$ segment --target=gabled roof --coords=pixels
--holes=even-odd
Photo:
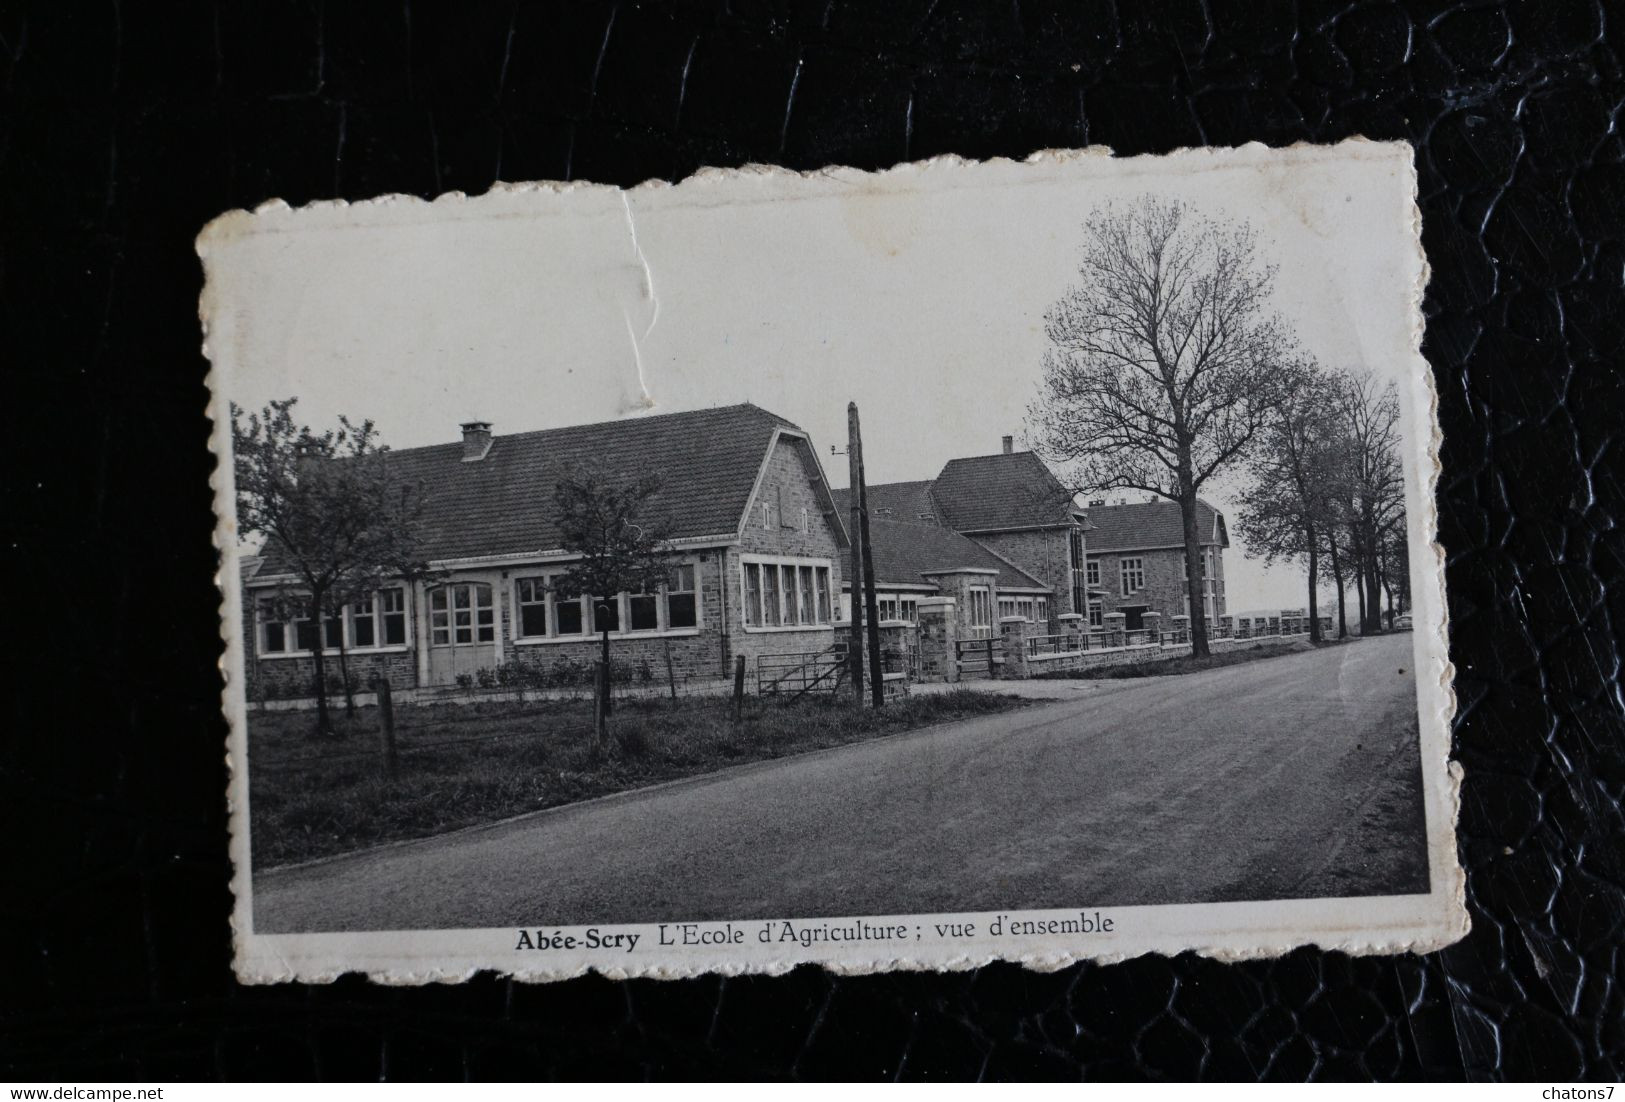
[[[1183,525],[1177,502],[1160,500],[1153,502],[1104,506],[1092,505],[1087,512],[1094,529],[1088,534],[1087,547],[1090,552],[1184,548]],[[1229,541],[1223,514],[1205,501],[1197,500],[1197,516],[1200,542],[1204,546],[1229,547]]]
[[[1025,451],[950,460],[932,484],[931,495],[940,511],[943,522],[961,532],[980,532],[1070,525],[1075,507],[1072,495],[1034,452]]]
[[[1069,492],[1034,452],[1016,452],[950,460],[934,480],[868,485],[867,492],[871,518],[916,523],[936,523],[960,532],[989,532],[1072,525],[1074,513],[1081,513]],[[850,506],[850,490],[837,490],[837,503],[844,517]]]
[[[941,519],[931,498],[931,482],[927,480],[868,485],[866,494],[871,518],[891,520],[914,524],[940,523]],[[837,506],[843,517],[848,517],[850,506],[850,489],[834,490]]]
[[[998,571],[996,585],[1002,588],[1048,589],[1043,583],[974,541],[949,529],[929,523],[911,523],[870,517],[870,534],[877,584],[925,586],[924,574],[967,568]]]
[[[783,429],[804,437],[799,428],[785,419],[749,403],[739,405],[497,436],[482,459],[464,463],[462,442],[390,451],[391,470],[404,484],[420,486],[424,497],[423,556],[431,562],[556,550],[562,541],[552,513],[554,489],[572,463],[592,461],[613,478],[629,480],[656,471],[663,484],[644,506],[647,518],[666,522],[674,539],[736,534],[775,433]],[[261,578],[287,570],[278,550],[268,542]],[[809,445],[803,450],[810,474],[816,479],[819,465]]]

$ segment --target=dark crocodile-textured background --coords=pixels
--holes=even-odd
[[[1622,1068],[1622,798],[1620,350],[1625,241],[1620,6],[1596,3],[1020,3],[454,4],[0,3],[0,363],[4,363],[6,718],[0,769],[1,925],[0,1078],[333,1077],[1415,1077],[1618,1078]],[[459,988],[239,987],[231,978],[207,431],[192,236],[216,212],[261,202],[485,190],[494,180],[583,179],[624,184],[750,161],[876,167],[947,152],[976,157],[1098,142],[1129,154],[1203,143],[1325,141],[1355,134],[1411,140],[1417,147],[1430,283],[1425,350],[1437,373],[1444,438],[1440,509],[1460,701],[1455,750],[1467,773],[1460,830],[1474,930],[1463,944],[1429,957],[1354,959],[1316,951],[1234,966],[1181,957],[1036,975],[1003,965],[968,974],[834,978],[810,967],[783,978],[522,986],[485,977]]]

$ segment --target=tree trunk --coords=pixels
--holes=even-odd
[[[347,647],[344,633],[342,627],[342,613],[340,617],[341,627],[341,636],[339,648],[339,655],[341,678],[344,695],[347,720],[353,721],[355,716],[354,695],[348,668],[347,657]]]
[[[1186,564],[1186,582],[1189,611],[1189,632],[1193,657],[1207,657],[1210,652],[1201,578],[1202,567],[1196,496],[1194,492],[1182,495],[1179,501],[1183,524]]]
[[[611,699],[611,685],[610,644],[609,633],[607,626],[601,633],[601,658],[603,670],[600,707],[600,714],[607,719],[612,710]]]
[[[1308,608],[1310,641],[1317,644],[1323,641],[1318,616],[1318,548],[1313,523],[1307,525],[1308,567]]]
[[[314,670],[317,711],[317,734],[326,736],[332,733],[329,714],[325,676],[325,653],[322,636],[323,630],[318,617],[316,621],[315,636],[313,647]]]
[[[1368,635],[1368,617],[1363,572],[1357,565],[1354,578],[1357,602],[1357,620],[1361,635]]]
[[[1334,532],[1329,538],[1328,546],[1332,570],[1337,591],[1338,617],[1338,639],[1347,638],[1346,611],[1346,584],[1339,556]]]
[[[1368,611],[1373,632],[1380,632],[1382,628],[1381,599],[1381,589],[1375,549],[1374,548],[1367,561],[1367,575]]]

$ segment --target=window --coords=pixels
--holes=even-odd
[[[541,577],[519,578],[516,586],[519,615],[519,633],[521,637],[538,637],[547,635],[547,603],[548,595],[546,579]]]
[[[627,595],[629,631],[655,631],[659,629],[658,606],[659,602],[658,593],[640,589]]]
[[[795,568],[800,586],[799,611],[801,623],[817,623],[817,605],[814,594],[814,566],[802,565]]]
[[[613,633],[620,630],[620,602],[618,596],[612,595],[607,597],[597,597],[590,599],[593,610],[593,633],[598,634],[606,632]]]
[[[325,651],[376,649],[381,646],[403,646],[406,641],[404,588],[392,587],[363,596],[348,604],[338,614],[323,617],[322,646]],[[260,654],[308,654],[315,649],[316,633],[311,618],[297,612],[284,616],[278,611],[298,601],[263,599],[257,605],[259,628],[258,641]]]
[[[396,587],[379,591],[379,600],[383,621],[383,641],[385,645],[394,646],[404,645],[406,641],[406,605],[404,588]]]
[[[985,587],[969,587],[968,592],[969,614],[969,622],[972,635],[987,635],[990,630],[990,615],[991,611],[989,590]]]
[[[742,594],[744,620],[747,626],[755,628],[811,626],[829,624],[831,615],[830,565],[800,560],[786,561],[753,560],[742,562],[743,581]]]
[[[1048,599],[1041,597],[1034,600],[1034,618],[1039,621],[1043,622],[1047,622],[1049,618],[1048,607]]]
[[[582,599],[558,599],[555,594],[553,605],[553,634],[557,636],[578,636],[584,634],[585,624]]]
[[[1091,628],[1098,628],[1103,626],[1103,606],[1101,601],[1097,600],[1093,600],[1088,603],[1088,622]]]
[[[1138,557],[1120,559],[1120,566],[1121,594],[1125,596],[1138,592],[1144,588],[1143,560]]]
[[[691,564],[683,564],[674,568],[667,589],[667,627],[674,629],[695,628],[698,622],[697,595],[695,589],[695,567]]]
[[[781,624],[782,609],[780,585],[780,571],[778,565],[764,565],[762,569],[763,581],[762,599],[763,605],[763,618],[762,623],[766,626],[777,626]]]
[[[351,645],[358,648],[375,646],[375,621],[374,604],[372,598],[363,598],[353,603],[350,607],[352,639]]]
[[[260,653],[282,653],[286,651],[289,635],[286,624],[277,617],[275,602],[270,600],[260,600],[258,608],[261,627],[260,640]]]
[[[745,623],[750,626],[759,626],[763,625],[762,600],[761,565],[756,563],[744,563],[745,589]]]
[[[1098,558],[1092,558],[1087,560],[1086,569],[1086,584],[1092,586],[1099,586],[1101,583],[1101,577],[1100,562]]]
[[[495,621],[491,586],[483,583],[459,583],[435,588],[430,594],[430,630],[432,646],[467,645],[495,642]]]

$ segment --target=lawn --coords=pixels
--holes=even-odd
[[[1061,671],[1036,675],[1035,679],[1058,680],[1134,679],[1147,677],[1186,674],[1292,654],[1304,653],[1314,648],[1314,644],[1302,641],[1223,650],[1201,658],[1186,656],[1146,662]],[[1337,645],[1330,642],[1321,645]]]
[[[401,839],[421,837],[745,763],[852,743],[947,721],[1020,708],[1028,702],[1002,694],[964,690],[894,699],[878,710],[858,707],[850,698],[749,699],[740,725],[732,723],[730,702],[723,698],[631,699],[617,703],[610,737],[602,753],[593,748],[590,705],[582,700],[396,707],[399,766],[395,778],[385,776],[377,710],[363,707],[351,721],[336,710],[337,734],[318,739],[312,712],[257,712],[249,717],[250,815],[253,863],[256,871]]]

